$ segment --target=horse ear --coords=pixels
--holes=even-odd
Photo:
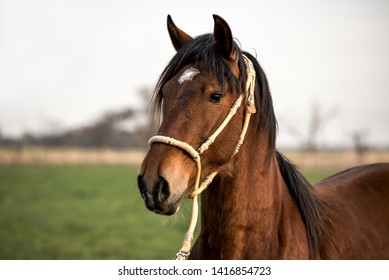
[[[216,48],[223,56],[226,60],[231,61],[235,61],[236,57],[236,52],[235,52],[233,40],[232,33],[229,26],[225,20],[219,16],[214,14],[213,16],[214,20],[214,38],[216,46]]]
[[[193,39],[193,38],[183,31],[176,26],[172,19],[170,15],[168,15],[167,18],[167,26],[170,37],[173,45],[177,52],[187,41],[189,41]]]

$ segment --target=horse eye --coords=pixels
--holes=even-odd
[[[222,93],[218,92],[213,92],[215,93],[210,94],[209,99],[210,102],[215,103],[220,103],[223,97]]]

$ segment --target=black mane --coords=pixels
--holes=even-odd
[[[257,108],[257,113],[252,117],[259,118],[259,123],[256,134],[266,132],[268,136],[268,140],[267,163],[276,154],[277,159],[281,174],[285,182],[292,197],[296,203],[300,212],[307,231],[311,258],[323,257],[320,249],[324,233],[325,217],[322,207],[315,194],[312,187],[290,162],[281,154],[276,151],[275,146],[277,130],[277,123],[273,108],[273,103],[266,75],[255,57],[248,53],[241,51],[238,45],[234,41],[234,45],[239,61],[239,68],[241,77],[238,80],[233,74],[229,65],[221,55],[217,52],[215,46],[213,34],[206,34],[195,38],[185,43],[172,59],[161,75],[156,85],[153,98],[154,111],[160,115],[163,101],[162,88],[174,75],[184,67],[190,64],[195,64],[201,62],[210,73],[214,73],[217,80],[224,86],[227,81],[233,90],[233,94],[237,95],[244,91],[246,80],[246,75],[244,61],[242,55],[246,55],[253,63],[256,73],[255,101]]]
[[[312,186],[309,183],[291,162],[284,156],[277,151],[276,155],[281,174],[293,199],[296,203],[307,231],[309,244],[310,254],[310,259],[326,258],[322,249],[324,244],[322,244],[325,235],[328,228],[327,225],[327,218],[323,206],[317,197]]]

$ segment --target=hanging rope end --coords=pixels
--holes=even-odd
[[[193,233],[189,232],[187,232],[184,238],[184,240],[181,248],[174,259],[175,260],[186,260],[187,257],[189,257],[191,248],[191,243],[193,239]]]
[[[187,258],[188,256],[189,258],[190,252],[189,253],[185,253],[180,250],[176,255],[177,256],[173,259],[176,260],[186,260]]]

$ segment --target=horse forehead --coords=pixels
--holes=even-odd
[[[189,67],[180,75],[178,79],[178,83],[181,84],[185,82],[185,81],[189,81],[193,79],[196,75],[200,74],[200,70],[194,67]]]

